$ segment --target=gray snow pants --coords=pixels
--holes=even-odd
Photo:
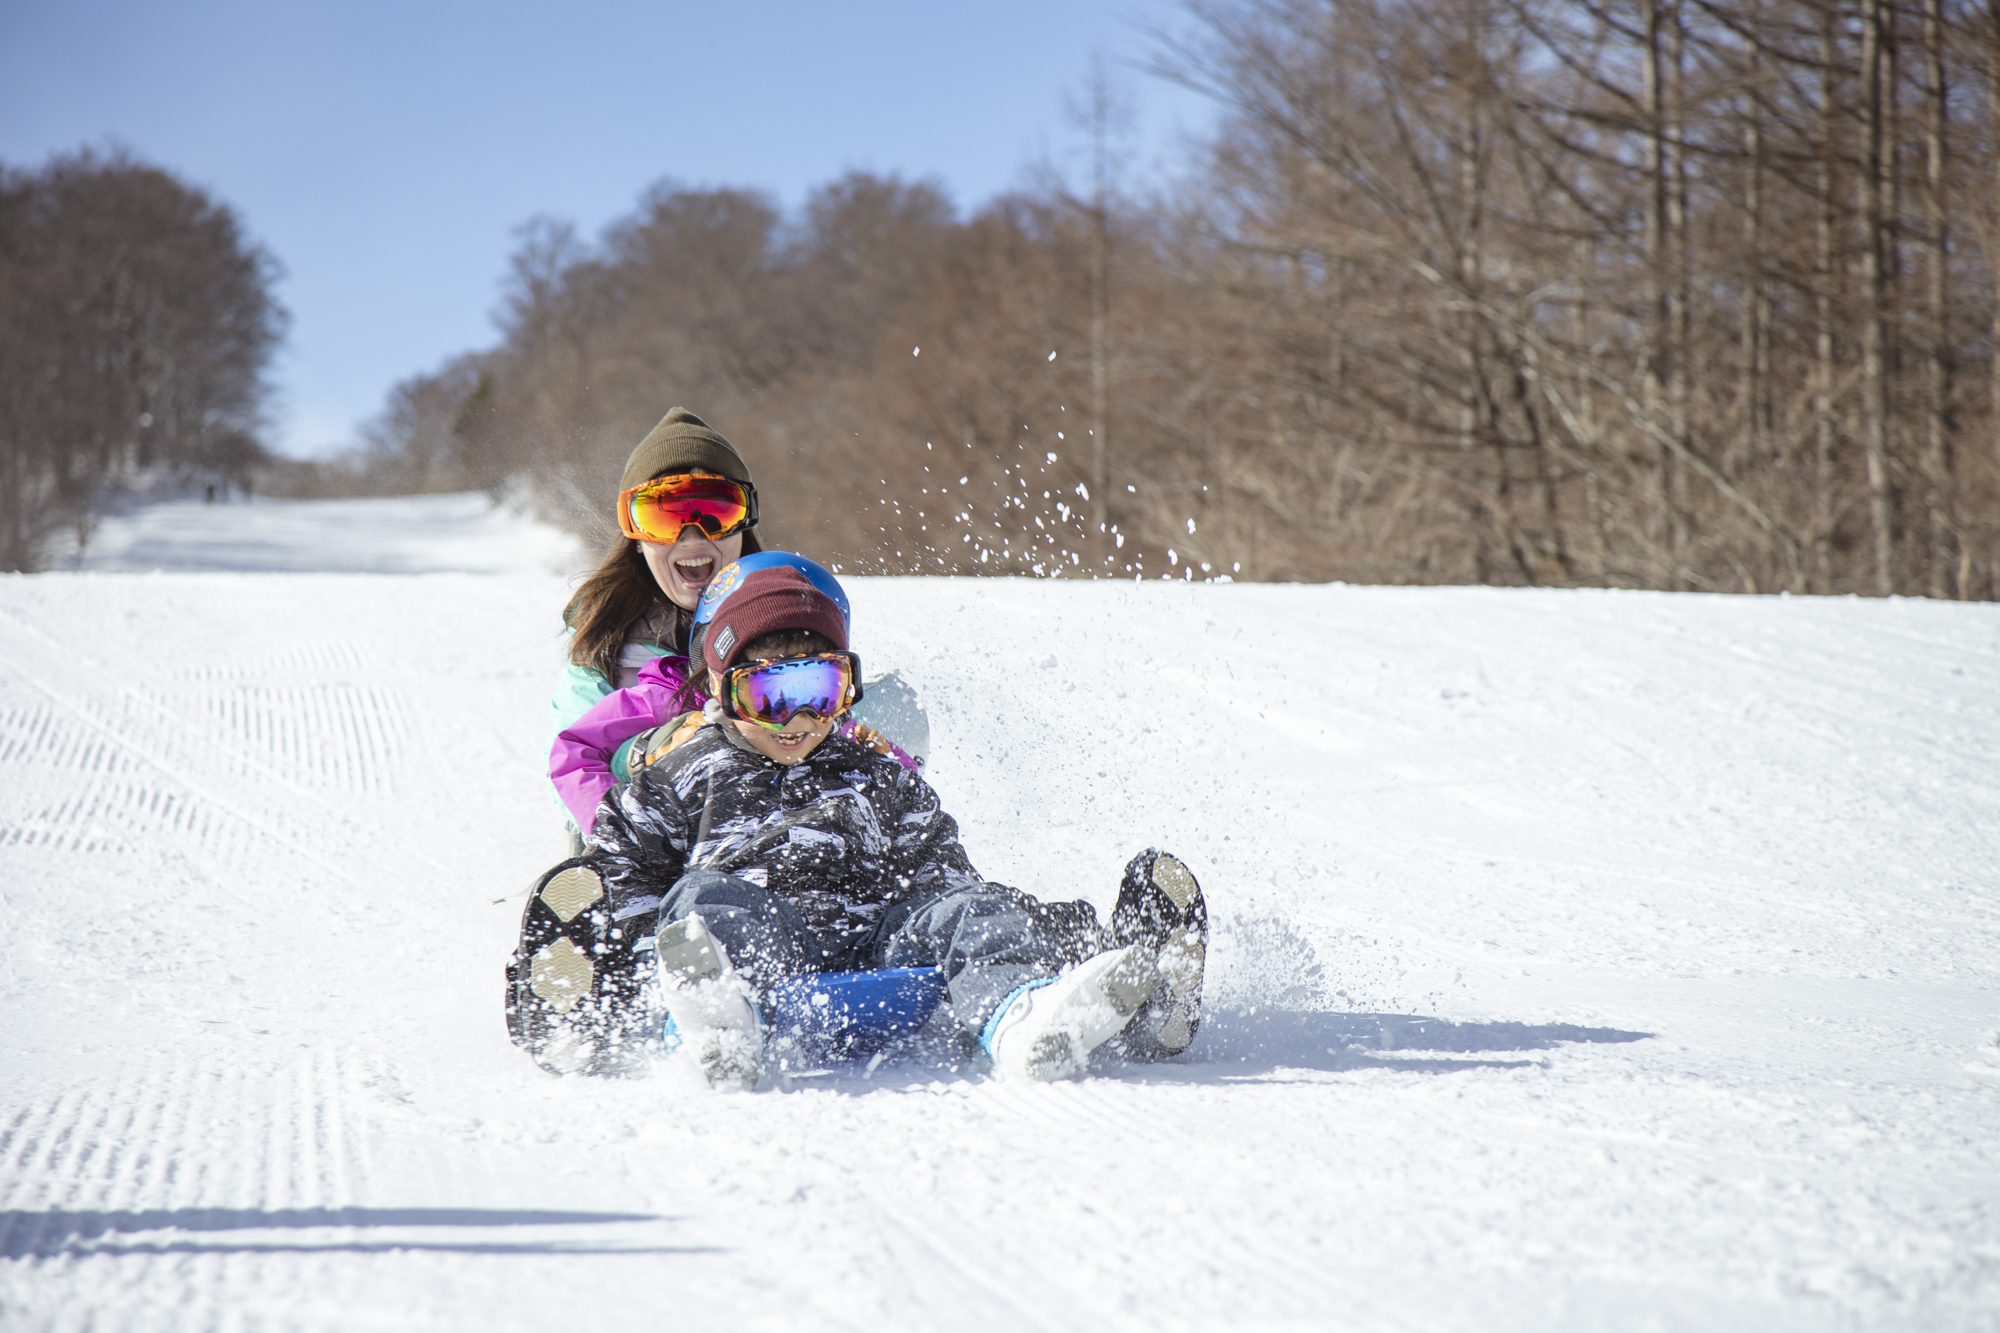
[[[741,877],[713,870],[692,871],[677,881],[659,908],[660,925],[698,913],[737,969],[760,995],[781,978],[802,973],[935,966],[942,971],[954,1017],[969,1032],[977,1036],[1002,1000],[1027,981],[1056,975],[1062,965],[1096,951],[1096,919],[1088,903],[1044,904],[998,884],[939,891],[887,908],[869,932],[857,938],[832,936],[812,929],[789,900]]]

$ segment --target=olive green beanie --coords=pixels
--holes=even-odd
[[[652,429],[631,454],[625,466],[619,488],[621,492],[657,476],[700,469],[754,484],[751,472],[728,440],[693,413],[677,405]]]

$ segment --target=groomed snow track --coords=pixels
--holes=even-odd
[[[857,647],[926,691],[938,740],[932,775],[985,874],[1048,894],[1108,899],[1123,859],[1148,843],[1173,847],[1203,876],[1216,922],[1209,1024],[1187,1060],[1056,1087],[996,1086],[981,1072],[885,1064],[751,1096],[708,1096],[674,1074],[603,1083],[541,1075],[504,1040],[498,980],[524,884],[558,854],[557,814],[539,781],[561,580],[536,575],[80,575],[0,578],[0,1326],[11,1330],[788,1328],[1993,1329],[2000,1296],[2000,608],[1897,602],[1461,590],[856,581]]]

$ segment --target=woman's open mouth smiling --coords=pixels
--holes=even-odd
[[[675,557],[672,561],[672,567],[677,576],[691,586],[698,588],[705,586],[715,572],[716,564],[714,556],[684,557]]]

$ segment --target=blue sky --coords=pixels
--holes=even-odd
[[[589,233],[631,208],[641,189],[660,178],[764,188],[791,207],[813,186],[855,168],[939,179],[964,211],[1017,182],[1033,160],[1074,161],[1079,138],[1064,109],[1086,84],[1093,51],[1119,61],[1144,54],[1144,26],[1183,22],[1174,0],[1011,0],[1004,4],[903,3],[714,5],[618,3],[284,3],[0,0],[0,161],[34,167],[53,151],[116,142],[226,199],[286,269],[279,296],[293,315],[289,339],[276,364],[275,443],[291,454],[320,454],[344,445],[396,380],[494,339],[490,317],[514,226],[539,213],[571,219]],[[1188,93],[1116,68],[1138,109],[1138,173],[1171,168],[1183,142],[1209,125],[1208,108]]]

